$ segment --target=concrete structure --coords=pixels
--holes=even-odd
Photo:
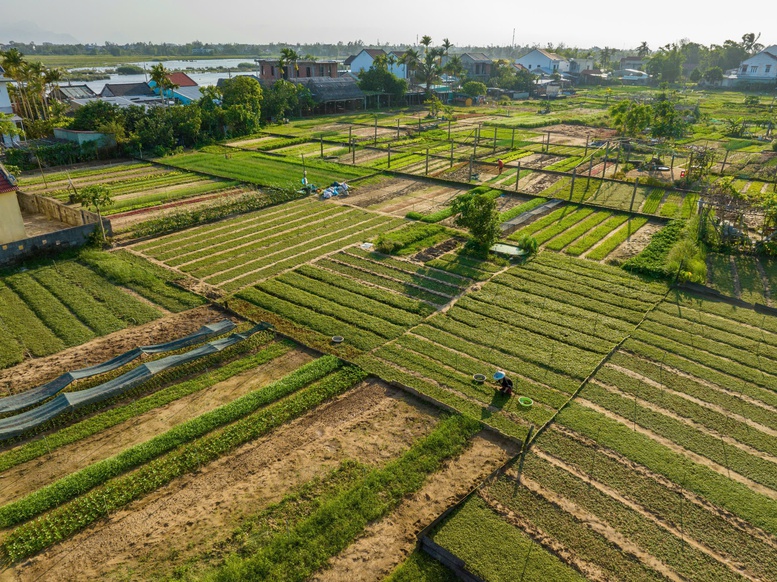
[[[766,48],[759,53],[743,61],[740,65],[737,72],[737,80],[740,82],[750,82],[777,83],[777,45],[773,45]]]
[[[350,63],[350,73],[357,74],[362,71],[370,69],[378,56],[383,56],[388,57],[387,53],[381,49],[364,49],[354,57]]]
[[[389,60],[393,56],[394,63],[389,65],[388,70],[397,77],[401,79],[409,80],[409,73],[406,65],[400,63],[406,51],[392,51],[389,55]]]
[[[73,208],[47,197],[16,191],[13,195],[13,204],[17,212],[21,211],[20,216],[26,216],[29,220],[35,217],[45,217],[47,225],[41,233],[41,227],[37,229],[40,234],[28,237],[23,229],[13,235],[11,240],[6,240],[0,237],[0,265],[12,264],[42,253],[55,253],[63,249],[84,245],[94,230],[99,227],[97,214],[85,210]],[[110,220],[102,219],[108,236],[112,235]],[[0,210],[0,230],[5,222],[5,205]],[[0,204],[6,201],[2,199]]]
[[[579,75],[583,71],[587,70],[591,70],[595,68],[595,60],[592,58],[573,58],[569,60],[569,73],[575,75]]]
[[[548,74],[569,72],[570,68],[570,62],[560,55],[546,51],[542,49],[535,49],[519,58],[515,62],[524,66],[532,72],[539,69]]]
[[[26,234],[20,208],[17,201],[17,187],[12,176],[11,177],[1,165],[0,168],[0,244],[4,244],[25,238]]]
[[[620,69],[629,69],[642,70],[645,64],[645,60],[638,56],[628,56],[620,59]]]
[[[286,67],[287,71],[287,79],[291,81],[306,78],[337,78],[338,74],[338,61],[330,60],[315,61],[302,59],[293,64]],[[256,59],[257,68],[259,73],[258,79],[262,82],[273,83],[277,80],[284,78],[284,72],[280,66],[277,59]]]
[[[490,78],[492,69],[493,61],[486,55],[482,53],[465,53],[459,56],[466,73],[466,79],[484,82]]]
[[[116,141],[113,135],[94,131],[82,131],[59,128],[54,128],[54,138],[70,141],[82,145],[87,143],[96,142],[97,147],[112,147],[116,146]]]

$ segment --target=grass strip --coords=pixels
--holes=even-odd
[[[129,448],[115,456],[87,467],[0,508],[0,527],[10,527],[30,519],[61,504],[80,496],[72,505],[74,512],[79,507],[96,518],[95,508],[88,512],[89,501],[106,495],[117,500],[123,498],[118,483],[95,489],[122,474],[138,467],[143,475],[128,475],[118,480],[126,482],[131,490],[148,492],[145,483],[156,482],[152,467],[172,479],[180,468],[191,462],[186,450],[199,450],[206,462],[218,457],[203,444],[219,439],[219,435],[240,434],[245,432],[246,417],[266,406],[337,370],[343,363],[333,356],[324,356],[299,368],[282,379],[175,427],[147,441]],[[36,538],[40,528],[35,525],[43,521],[65,533],[73,514],[64,509],[67,518],[62,523],[56,519],[59,513],[28,524],[19,535],[30,543],[30,535]],[[237,428],[203,438],[216,429],[241,420],[243,429]],[[5,540],[11,545],[0,545],[15,560],[12,546],[18,538],[15,532]],[[152,471],[150,482],[148,472]]]
[[[605,240],[586,255],[586,258],[598,261],[605,258],[619,246],[627,240],[648,222],[648,218],[643,217],[631,218],[612,235]]]

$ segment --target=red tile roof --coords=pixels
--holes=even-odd
[[[180,87],[187,87],[198,86],[198,84],[185,73],[181,72],[175,72],[170,74],[166,77],[172,82]]]

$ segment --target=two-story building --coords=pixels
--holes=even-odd
[[[256,59],[259,81],[271,84],[280,79],[284,78],[291,80],[306,78],[316,78],[320,77],[337,78],[338,74],[338,63],[334,60],[323,60],[317,61],[305,59],[301,59],[282,68],[277,59]]]
[[[493,62],[488,56],[482,53],[465,53],[460,56],[461,62],[466,72],[466,79],[471,80],[485,82],[490,78],[492,72]]]
[[[560,55],[541,49],[535,49],[516,59],[516,63],[522,65],[532,72],[549,74],[570,72],[570,62]]]
[[[743,61],[740,65],[736,74],[738,82],[744,82],[773,83],[777,82],[777,45],[773,45],[766,48],[759,53]]]
[[[388,58],[388,54],[384,50],[367,48],[362,50],[350,60],[350,64],[347,59],[346,62],[350,67],[350,72],[354,75],[358,75],[360,72],[368,70],[373,66],[374,60],[380,56]]]

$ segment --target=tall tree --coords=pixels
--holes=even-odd
[[[440,49],[430,49],[425,55],[418,68],[418,77],[420,82],[425,85],[425,90],[427,98],[432,94],[432,87],[436,82],[440,80],[441,69],[437,60]]]
[[[444,52],[444,56],[448,57],[450,49],[454,47],[454,45],[450,42],[448,38],[444,38],[440,48],[442,48]]]
[[[415,79],[415,73],[420,63],[420,57],[418,52],[414,49],[410,47],[402,56],[399,61],[399,64],[404,65],[407,70],[409,79]]]
[[[110,190],[105,185],[99,184],[93,184],[80,189],[74,197],[76,201],[87,207],[94,207],[98,215],[98,219],[104,242],[106,239],[106,234],[101,214],[101,210],[113,204]]]
[[[642,59],[643,59],[648,56],[651,52],[647,42],[643,41],[637,49],[637,55]]]

